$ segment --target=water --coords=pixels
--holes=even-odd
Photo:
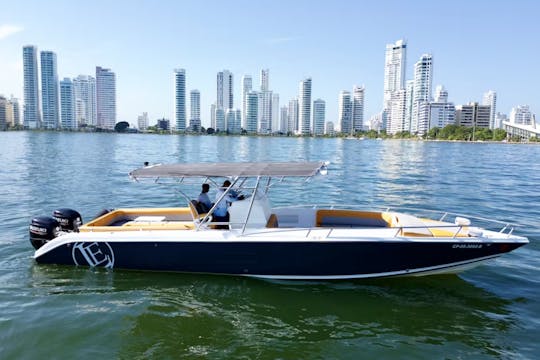
[[[538,358],[540,325],[539,202],[540,146],[507,144],[278,138],[169,136],[22,132],[0,132],[0,359],[50,358],[200,358],[281,359],[436,358]],[[126,174],[146,161],[153,163],[223,161],[301,161],[330,160],[329,174],[300,187],[276,187],[271,194],[275,205],[314,203],[358,204],[367,206],[396,205],[434,209],[490,217],[519,223],[517,234],[528,236],[532,243],[490,263],[457,276],[328,282],[272,282],[245,278],[141,272],[38,265],[32,260],[33,250],[26,236],[30,217],[50,213],[56,207],[70,207],[80,211],[84,219],[90,219],[104,207],[178,206],[182,201],[172,188],[130,181]]]

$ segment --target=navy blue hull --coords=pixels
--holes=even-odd
[[[443,268],[452,264],[477,261],[511,251],[523,245],[516,242],[484,244],[472,243],[427,242],[342,242],[338,241],[326,242],[223,242],[135,242],[81,243],[64,245],[46,253],[36,259],[37,263],[96,266],[127,269],[244,275],[318,277],[374,276],[402,272],[428,271],[432,268]]]

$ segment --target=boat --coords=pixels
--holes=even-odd
[[[256,162],[242,163],[157,164],[142,167],[131,172],[129,177],[138,182],[153,182],[172,185],[185,198],[186,205],[182,207],[152,208],[122,208],[106,211],[83,225],[80,213],[71,209],[56,209],[51,216],[39,216],[32,219],[29,230],[31,242],[36,249],[33,259],[40,264],[60,264],[121,269],[233,275],[272,279],[318,280],[368,278],[457,273],[510,252],[528,243],[528,238],[514,234],[515,225],[494,220],[441,212],[417,213],[391,208],[363,209],[334,205],[295,205],[272,208],[269,198],[273,188],[299,184],[304,188],[315,177],[328,175],[328,162]],[[230,186],[221,189],[222,194],[206,213],[185,189],[199,190],[202,182],[219,188],[224,180],[230,180]],[[231,203],[228,209],[229,218],[225,221],[213,215],[219,203],[234,192],[241,192],[245,197]]]

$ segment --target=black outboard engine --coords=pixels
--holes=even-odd
[[[34,248],[37,250],[47,242],[55,238],[61,230],[60,225],[57,220],[51,217],[45,216],[40,216],[33,218],[30,224],[29,231],[30,240]]]
[[[62,231],[69,232],[78,232],[79,227],[82,223],[82,218],[80,214],[76,211],[71,209],[64,208],[54,210],[53,215],[54,219],[60,224]]]

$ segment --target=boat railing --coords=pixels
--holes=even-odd
[[[380,206],[370,207],[371,211],[392,212],[399,212],[403,213],[414,212],[416,217],[420,217],[425,216],[431,220],[443,222],[452,222],[448,217],[456,217],[463,218],[474,221],[472,226],[494,231],[510,236],[518,225],[514,223],[508,222],[471,215],[430,209],[401,206],[388,207]],[[328,204],[318,204],[316,205],[295,205],[278,207],[274,208],[275,210],[284,209],[303,209],[301,208],[316,210],[324,209],[335,210],[366,210],[366,205]],[[423,226],[410,226],[406,225],[395,227],[398,234],[402,232],[403,228],[407,229],[420,228],[426,229],[431,228],[442,228],[446,227],[451,228],[461,227],[458,233],[462,230],[463,225],[458,224],[446,225],[431,224]]]

